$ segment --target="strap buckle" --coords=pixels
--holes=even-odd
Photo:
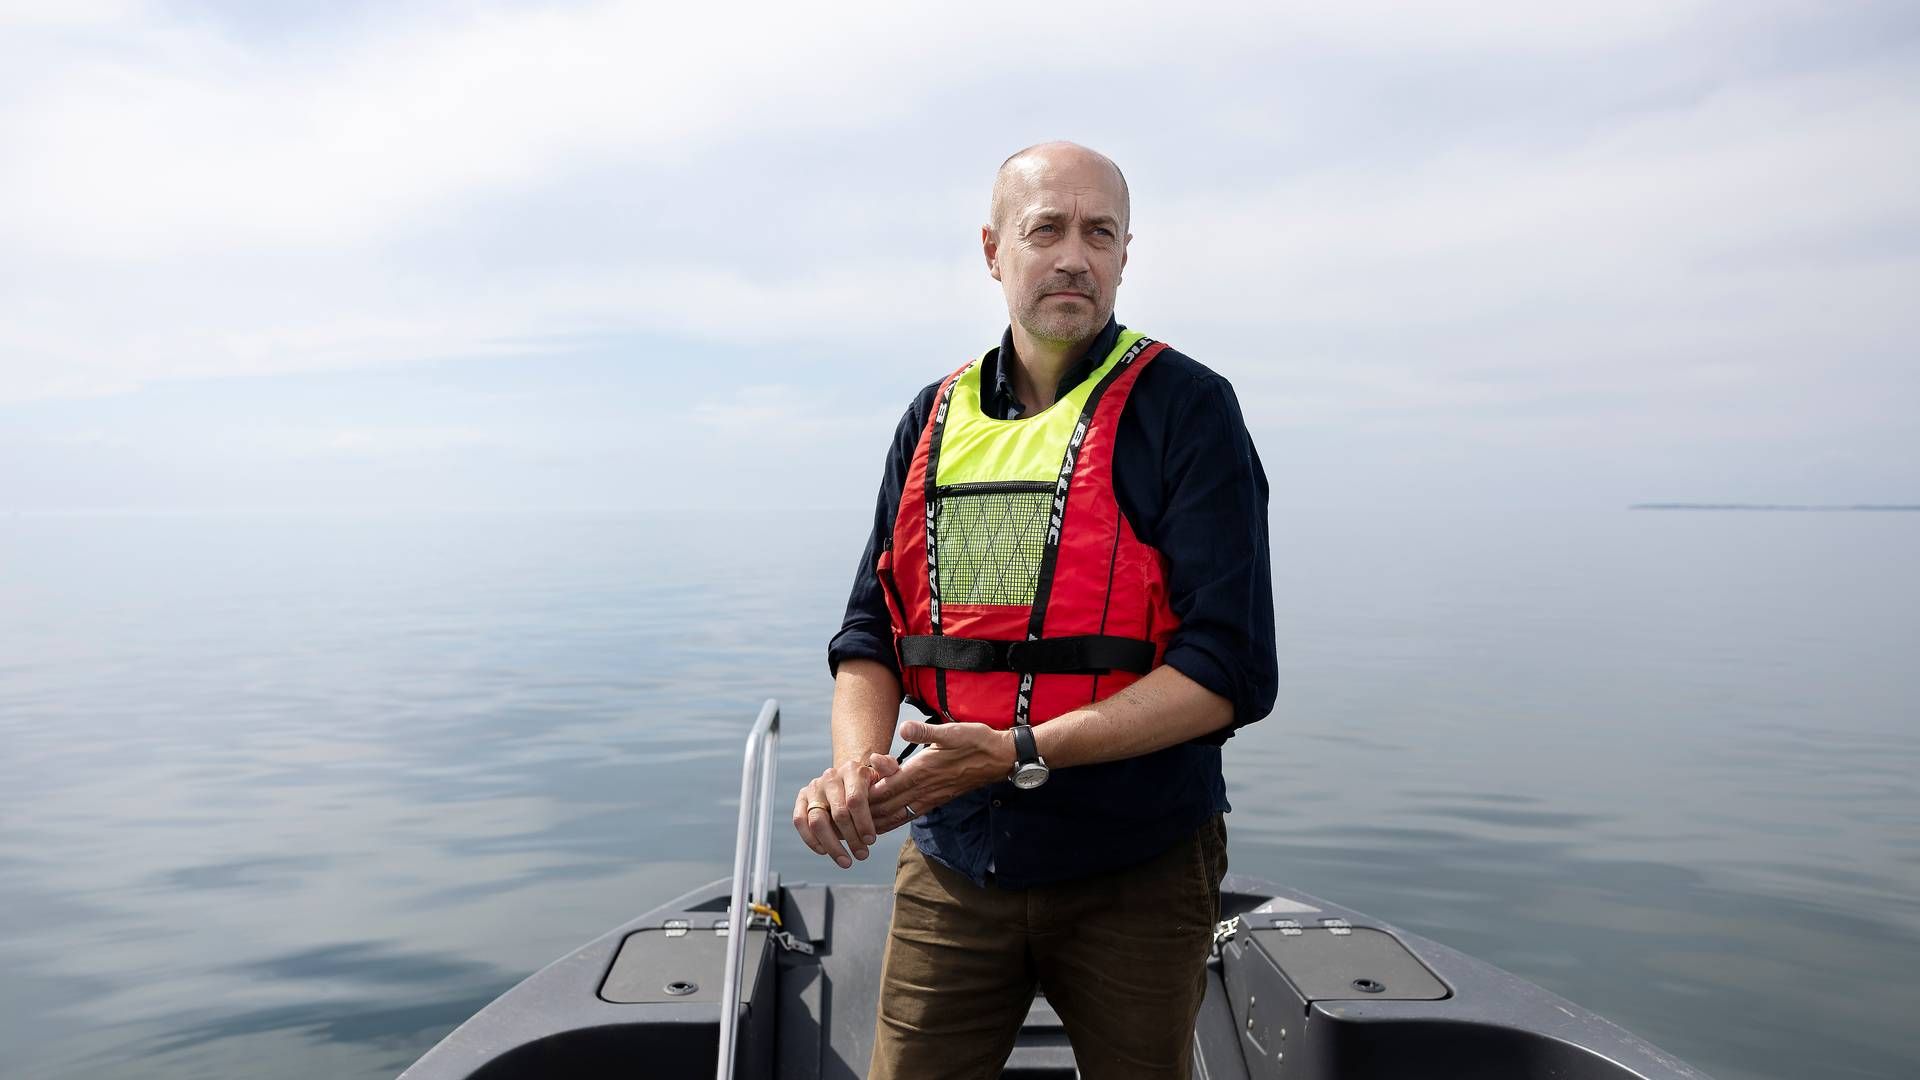
[[[1022,666],[1031,651],[1030,641],[1022,640],[995,642],[996,661],[1001,668],[1017,673],[1028,670]]]

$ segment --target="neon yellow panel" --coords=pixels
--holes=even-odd
[[[1091,392],[1132,345],[1145,335],[1125,330],[1101,365],[1075,388],[1041,412],[1015,420],[991,419],[982,410],[981,364],[976,360],[954,386],[939,453],[936,486],[1002,481],[1055,481],[1068,443]]]

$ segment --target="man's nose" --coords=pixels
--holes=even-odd
[[[1063,240],[1054,247],[1055,258],[1054,269],[1058,272],[1075,276],[1086,273],[1090,268],[1087,245],[1084,239],[1074,232],[1070,232]]]

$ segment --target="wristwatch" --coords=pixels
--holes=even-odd
[[[1016,752],[1016,762],[1008,778],[1016,787],[1029,790],[1039,787],[1047,781],[1050,775],[1050,769],[1038,752],[1035,738],[1031,726],[1027,724],[1016,724],[1012,729]]]

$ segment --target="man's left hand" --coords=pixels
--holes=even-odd
[[[878,780],[871,786],[870,797],[874,820],[894,820],[896,813],[910,806],[915,816],[928,812],[969,791],[1008,777],[1017,759],[1011,733],[982,724],[955,722],[935,725],[911,719],[900,725],[898,734],[908,742],[923,745],[894,773]]]

